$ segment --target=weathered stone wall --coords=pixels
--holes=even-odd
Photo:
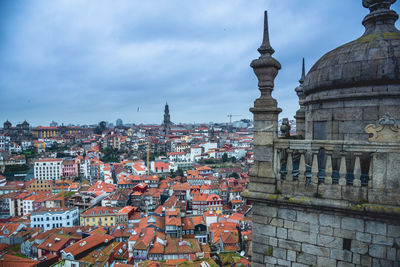
[[[381,219],[355,214],[305,208],[300,206],[293,207],[256,203],[253,210],[253,251],[252,258],[253,266],[289,266],[293,267],[314,266],[400,266],[400,220]]]
[[[373,124],[387,112],[391,114],[395,119],[400,120],[400,85],[384,85],[372,87],[374,86],[357,87],[345,89],[334,89],[327,91],[318,92],[307,96],[305,101],[306,119],[305,139],[315,139],[313,136],[313,122],[327,121],[327,140],[368,140],[368,134],[365,133],[364,129],[366,125]],[[375,93],[381,92],[379,96]],[[388,95],[383,94],[384,92]]]

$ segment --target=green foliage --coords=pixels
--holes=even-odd
[[[48,151],[52,152],[57,151],[59,150],[59,146],[58,143],[53,143],[51,146],[47,147],[47,151]]]
[[[222,157],[222,161],[225,162],[229,161],[228,160],[228,156],[227,153],[224,153]]]
[[[5,172],[3,173],[10,173],[8,174],[14,173],[27,172],[29,170],[29,166],[25,164],[23,165],[15,164],[17,165],[6,165],[5,168]]]
[[[235,252],[222,252],[218,254],[220,261],[221,259],[222,266],[231,266],[231,264],[237,262],[241,257]]]
[[[162,154],[156,153],[150,153],[149,158],[150,163],[151,161],[155,161],[156,158],[160,156],[162,156]],[[146,162],[147,158],[147,154],[145,154],[143,160],[145,160]]]
[[[68,157],[68,155],[62,152],[57,152],[57,156],[55,157],[59,158],[63,158]]]
[[[23,153],[26,157],[27,159],[34,158],[38,156],[38,153],[37,153],[35,148],[33,148],[30,150],[23,151]]]
[[[179,176],[183,177],[184,175],[184,173],[182,169],[180,168],[178,168],[176,172],[176,175]]]
[[[102,133],[106,128],[106,122],[104,121],[99,122],[99,125],[94,129],[94,133],[97,134],[102,134]]]
[[[275,189],[275,192],[273,193],[278,194],[282,194],[282,193],[279,189]]]
[[[176,178],[174,177],[179,176],[183,177],[184,175],[183,170],[180,168],[178,168],[177,171],[173,172],[175,171],[171,171],[170,173],[170,177],[172,178]]]
[[[219,161],[215,159],[211,158],[212,159],[205,159],[204,162],[206,164],[214,164],[219,163]]]
[[[240,179],[240,177],[238,173],[234,172],[235,173],[232,173],[228,176],[230,177],[237,178],[235,179]]]
[[[101,161],[106,162],[119,162],[119,157],[120,153],[118,149],[116,147],[115,149],[111,148],[104,148],[106,149],[102,149],[101,152],[103,156],[101,157]]]
[[[69,197],[75,194],[75,192],[66,192],[64,195],[65,198]]]
[[[20,252],[20,244],[14,244],[16,245],[9,246],[8,249],[10,251],[16,252]]]

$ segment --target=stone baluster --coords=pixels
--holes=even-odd
[[[299,178],[298,176],[299,182],[300,182],[304,183],[306,179],[305,173],[306,171],[305,154],[307,152],[304,150],[299,150],[300,155],[299,170]]]
[[[368,188],[372,188],[373,170],[373,154],[371,154],[370,161],[370,163],[368,175]]]
[[[333,173],[332,164],[332,155],[333,151],[329,150],[326,150],[326,157],[325,174],[326,174],[324,182],[326,184],[332,184],[332,171]]]
[[[287,154],[287,158],[286,169],[287,173],[286,177],[286,181],[293,181],[293,150],[289,149],[286,150]]]
[[[280,149],[276,149],[276,177],[277,180],[281,180],[281,151]]]
[[[312,165],[311,174],[312,172],[311,182],[315,184],[318,184],[318,174],[319,170],[318,163],[318,154],[319,150],[313,150],[312,152],[313,156],[312,161]]]
[[[354,174],[353,186],[360,187],[361,185],[361,168],[360,159],[361,153],[354,153],[355,157]]]
[[[341,159],[339,173],[339,185],[346,185],[346,176],[347,172],[346,161],[346,152],[341,152]]]

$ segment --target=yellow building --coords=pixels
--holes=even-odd
[[[34,147],[38,149],[36,150],[40,153],[41,152],[45,152],[46,148],[46,143],[42,141],[36,140],[34,142]]]
[[[123,222],[127,223],[127,214],[123,214],[119,213],[120,208],[110,207],[94,207],[81,214],[80,219],[80,226],[99,226],[97,225],[105,226],[114,226],[119,224]]]
[[[33,137],[34,136],[38,138],[49,138],[59,136],[59,132],[58,127],[47,127],[39,126],[33,129],[32,130]]]
[[[27,191],[30,192],[38,192],[47,191],[51,192],[53,188],[53,183],[50,181],[46,180],[42,180],[34,179],[27,187]]]
[[[223,208],[223,202],[221,198],[218,195],[214,194],[210,194],[207,198],[207,209],[205,210],[214,212],[217,214],[222,214]]]

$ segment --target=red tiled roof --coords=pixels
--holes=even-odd
[[[197,201],[196,202],[202,201],[203,202],[207,201],[208,195],[209,194],[195,194],[193,197],[193,202]]]
[[[57,252],[63,248],[63,246],[67,244],[67,242],[71,240],[71,237],[70,237],[63,235],[62,235],[55,234],[51,235],[37,247],[43,250],[55,252]]]
[[[105,207],[97,206],[99,207],[94,207],[88,210],[82,214],[80,215],[89,216],[96,216],[103,215],[101,216],[107,215],[111,215],[116,214],[119,212],[119,208],[111,207]]]
[[[170,225],[181,226],[181,222],[180,211],[179,209],[174,209],[176,210],[168,210],[165,215],[166,225]]]
[[[39,159],[34,162],[60,162],[63,160],[59,158],[45,158],[43,159]]]
[[[182,230],[189,230],[194,229],[194,227],[193,218],[189,217],[186,217],[182,218]]]
[[[197,168],[197,171],[201,171],[212,170],[212,168],[206,165],[204,166],[200,166],[202,167]]]
[[[218,195],[214,194],[209,194],[207,198],[207,201],[221,201],[221,199]]]
[[[107,243],[107,244],[114,239],[114,237],[110,235],[100,235],[95,233],[90,236],[77,242],[63,250],[66,253],[70,253],[74,256],[78,255],[83,252],[103,243]]]
[[[137,250],[146,250],[150,245],[154,237],[155,231],[153,228],[144,228],[140,234],[139,238],[134,245],[134,249]]]
[[[15,266],[22,267],[31,267],[35,266],[41,262],[35,260],[29,259],[7,254],[6,254],[1,258],[0,259],[0,266],[3,267],[17,267]]]

